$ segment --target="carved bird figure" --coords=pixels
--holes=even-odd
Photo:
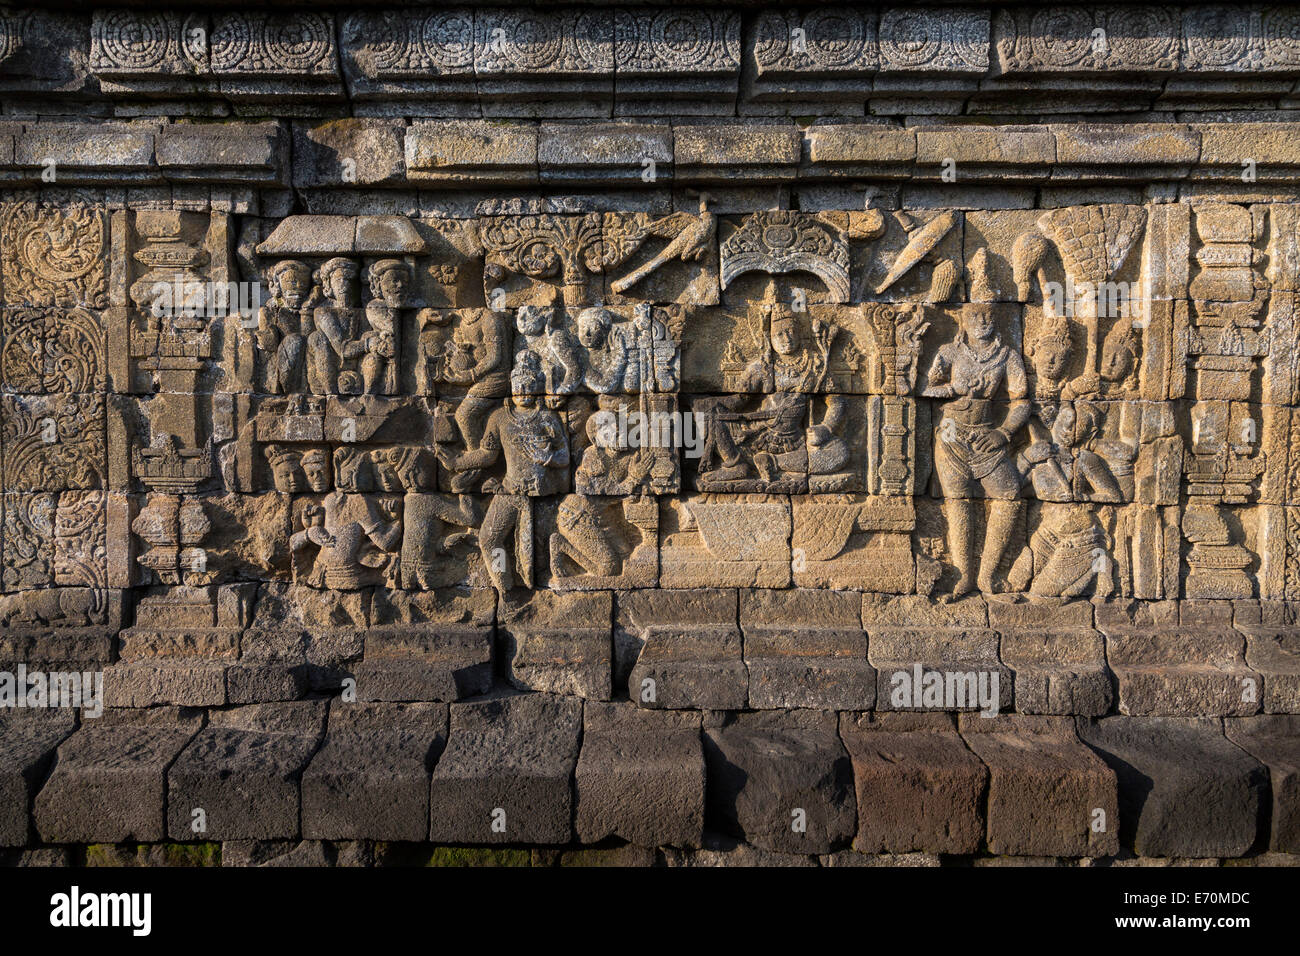
[[[684,262],[701,260],[708,250],[716,234],[716,216],[707,210],[707,206],[711,197],[703,191],[700,195],[699,215],[695,216],[682,212],[678,212],[650,223],[645,227],[648,234],[672,240],[657,255],[627,275],[611,284],[613,291],[620,294],[665,264],[677,258]]]

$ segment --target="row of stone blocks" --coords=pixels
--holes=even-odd
[[[368,840],[477,845],[591,845],[615,837],[641,847],[699,847],[706,827],[772,852],[814,855],[849,847],[864,853],[923,853],[1095,858],[1130,850],[1142,857],[1223,858],[1260,850],[1300,853],[1300,716],[1269,716],[1220,720],[1112,717],[1100,720],[1014,716],[835,713],[817,711],[669,713],[540,694],[517,694],[451,705],[346,703],[340,698],[197,712],[174,708],[109,712],[79,725],[68,711],[6,711],[0,718],[0,846],[173,841]]]
[[[1014,710],[1022,714],[1099,717],[1116,712],[1131,716],[1220,717],[1300,713],[1300,631],[1293,626],[1233,626],[1233,621],[1130,623],[1098,629],[1073,606],[1053,608],[1056,620],[972,618],[964,627],[931,613],[905,626],[903,617],[861,623],[854,596],[833,592],[750,592],[738,604],[735,592],[703,590],[672,593],[671,602],[633,594],[612,611],[609,593],[574,596],[548,613],[499,614],[495,623],[423,624],[350,630],[343,638],[312,635],[335,655],[309,647],[297,657],[263,656],[271,638],[249,631],[238,637],[240,657],[138,656],[138,628],[123,633],[124,659],[104,670],[108,707],[188,706],[207,707],[298,699],[312,692],[332,692],[351,680],[360,700],[380,702],[448,702],[477,696],[502,686],[600,701],[623,696],[656,709],[892,711],[936,706],[921,697],[922,681],[961,679],[962,702],[943,701],[946,710]],[[915,702],[899,704],[898,691],[906,684]],[[844,597],[854,606],[839,614]],[[977,685],[989,699],[976,700]]]

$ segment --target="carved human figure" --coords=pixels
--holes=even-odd
[[[1031,599],[1069,599],[1081,596],[1097,581],[1097,593],[1108,594],[1113,588],[1113,575],[1108,536],[1093,513],[1084,506],[1072,505],[1057,517],[1046,517],[1030,537],[1028,547],[1017,560],[1009,575],[1011,586],[1018,591],[1026,590]]]
[[[614,493],[614,489],[624,488],[629,484],[637,488],[643,487],[650,475],[654,460],[653,456],[638,453],[642,449],[630,449],[620,443],[615,412],[602,408],[587,417],[584,427],[588,443],[583,450],[575,474],[575,482],[579,489],[597,489],[596,494]]]
[[[1041,402],[1054,401],[1060,397],[1066,383],[1066,376],[1073,351],[1073,346],[1066,320],[1045,315],[1042,325],[1028,333],[1024,352],[1035,374],[1034,385],[1034,398]]]
[[[1070,403],[1061,401],[1073,347],[1066,320],[1045,313],[1041,324],[1027,331],[1025,354],[1034,372],[1033,391],[1035,402],[1032,414],[1028,421],[1029,445],[1017,458],[1017,468],[1041,501],[1070,501],[1072,496],[1075,413]]]
[[[270,467],[275,491],[282,493],[296,493],[302,491],[303,485],[299,454],[288,446],[273,444],[267,446],[265,450],[268,463]]]
[[[503,594],[510,586],[513,577],[500,556],[514,554],[514,562],[523,586],[532,588],[532,498],[563,493],[568,483],[569,450],[567,432],[557,412],[540,401],[543,376],[540,357],[528,350],[518,355],[510,375],[511,401],[489,414],[479,447],[456,454],[440,445],[437,452],[440,462],[453,471],[484,468],[504,457],[506,471],[499,490],[492,497],[479,534],[481,554],[495,586]],[[507,540],[514,535],[514,549],[506,548]]]
[[[368,394],[397,394],[402,310],[407,307],[412,277],[411,267],[405,262],[397,259],[382,259],[372,264],[368,271],[368,281],[372,298],[366,307],[366,318],[372,343],[360,363],[364,391]]]
[[[1023,477],[1032,487],[1037,498],[1042,501],[1063,502],[1073,500],[1075,460],[1074,451],[1075,440],[1074,435],[1077,419],[1073,402],[1038,406],[1037,413],[1029,422],[1030,443],[1017,458],[1017,466]]]
[[[467,309],[460,312],[462,321],[456,329],[442,368],[442,380],[450,384],[467,386],[467,392],[455,410],[454,418],[466,451],[478,450],[487,416],[510,392],[511,333],[506,314],[488,309]],[[478,469],[467,466],[453,480],[453,491],[466,491],[477,477]]]
[[[384,462],[383,473],[391,473],[394,479],[405,491],[402,508],[403,532],[400,556],[402,587],[409,589],[428,589],[442,585],[446,567],[446,555],[458,544],[475,540],[474,531],[481,518],[477,505],[469,495],[461,495],[455,503],[433,491],[435,474],[432,457],[423,449],[411,446],[401,446],[383,451]]]
[[[551,396],[571,394],[581,386],[583,373],[576,343],[566,330],[555,322],[555,308],[524,305],[516,312],[516,350],[531,350],[540,356],[544,381],[544,394]]]
[[[330,459],[327,452],[322,449],[315,448],[303,453],[301,460],[301,465],[308,491],[319,494],[329,492],[332,482],[332,471]]]
[[[307,339],[307,375],[309,388],[316,394],[359,394],[366,390],[367,370],[372,384],[379,383],[387,363],[396,358],[394,338],[365,327],[366,311],[360,307],[359,266],[353,260],[337,257],[326,261],[319,269],[319,285],[329,304],[316,307],[312,315],[315,329]]]
[[[1029,417],[1026,370],[1021,356],[1002,341],[989,306],[969,303],[961,308],[960,328],[955,340],[940,347],[931,365],[922,395],[947,400],[942,404],[935,445],[934,465],[945,500],[949,550],[960,577],[949,600],[970,592],[976,587],[989,594],[996,590],[995,574],[1012,538],[1023,503],[1018,499],[1021,477],[1010,454],[1010,442]],[[982,556],[975,562],[975,511],[978,497],[990,499]],[[997,400],[1004,391],[1008,399],[1005,413],[999,416]]]
[[[606,394],[624,390],[629,361],[629,354],[622,336],[614,336],[613,330],[620,317],[607,308],[595,307],[579,311],[576,321],[579,341],[585,351],[583,382],[590,391],[600,394]]]
[[[737,393],[704,403],[703,421],[705,437],[699,468],[701,479],[707,483],[750,478],[752,466],[764,482],[775,482],[788,478],[796,481],[808,474],[828,474],[842,467],[848,458],[847,444],[833,432],[844,423],[844,406],[840,396],[826,396],[827,411],[821,422],[810,424],[811,395],[822,390],[829,365],[829,349],[839,327],[813,323],[814,349],[803,345],[794,313],[771,308],[769,322],[770,353],[752,362],[742,375]],[[743,412],[752,392],[765,395],[756,411]]]
[[[678,383],[678,346],[664,322],[656,316],[653,306],[643,304],[636,306],[632,321],[626,322],[610,309],[596,307],[582,310],[577,317],[578,340],[585,352],[583,380],[589,390],[601,394],[675,391]]]
[[[416,324],[418,331],[416,342],[416,356],[414,368],[414,380],[416,395],[434,396],[437,391],[436,383],[443,379],[443,370],[451,343],[451,313],[441,309],[423,308],[417,313]]]
[[[307,575],[307,583],[335,590],[354,590],[371,585],[397,586],[400,578],[399,552],[403,530],[400,498],[363,494],[358,491],[369,482],[365,468],[373,461],[369,455],[358,449],[342,447],[336,451],[336,490],[324,496],[319,519],[311,506],[304,510],[304,529],[291,537],[290,546],[296,567],[305,570],[314,550],[315,558]]]
[[[625,376],[625,386],[628,391],[641,391],[672,392],[678,388],[680,364],[678,343],[670,333],[667,325],[655,314],[656,310],[650,304],[636,305],[629,331],[630,347],[634,350],[635,368],[629,367],[629,374],[635,373],[633,380]]]
[[[269,301],[259,309],[255,341],[258,349],[266,353],[265,372],[265,387],[272,394],[289,394],[303,391],[305,386],[304,365],[307,337],[312,328],[312,310],[319,298],[319,292],[313,288],[311,270],[305,263],[295,260],[285,260],[274,265],[268,273]]]
[[[1120,398],[1136,392],[1141,347],[1132,322],[1120,320],[1115,323],[1104,339],[1100,365],[1099,390],[1103,397]]]
[[[321,551],[334,545],[334,537],[325,529],[325,508],[316,504],[308,504],[302,514],[303,528],[290,537],[290,549],[293,580],[317,588],[324,588],[324,564],[313,561],[314,556]]]
[[[352,445],[342,445],[335,450],[333,458],[334,466],[334,483],[337,490],[352,492],[367,492],[373,489],[373,467],[371,458],[365,450]]]
[[[1086,494],[1094,500],[1114,503],[1127,500],[1132,496],[1134,468],[1138,450],[1137,446],[1116,438],[1108,437],[1105,429],[1106,413],[1101,404],[1078,401],[1075,405],[1078,422],[1075,431],[1076,476],[1075,481],[1076,495]]]

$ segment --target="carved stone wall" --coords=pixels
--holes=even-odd
[[[146,774],[176,813],[203,797],[215,822],[204,840],[395,840],[445,843],[699,845],[706,825],[772,853],[913,852],[957,855],[1215,857],[1299,850],[1293,792],[1269,787],[1262,767],[1288,766],[1300,712],[1300,146],[1298,6],[648,7],[617,5],[319,10],[0,10],[0,664],[103,670],[105,703],[124,721],[166,722],[176,747]],[[195,840],[187,816],[73,826],[80,756],[49,729],[50,776],[4,846]],[[1244,795],[1226,817],[1276,798],[1271,834],[1201,822],[1185,795],[1129,809],[1119,761],[1158,763],[1170,734]],[[203,766],[204,748],[265,732],[304,742],[281,760],[302,815],[246,826]],[[330,764],[389,735],[443,754],[418,800],[365,829]],[[906,837],[868,817],[872,799],[905,800],[876,747],[933,760],[944,746],[975,797]],[[511,781],[482,749],[496,734],[502,749],[542,753],[555,806],[499,841],[475,787]],[[784,787],[759,743],[792,739],[826,803],[811,840],[763,829],[752,787]],[[636,784],[609,767],[619,753],[663,746],[675,806],[646,821],[609,794]],[[986,795],[1033,777],[1010,753],[1023,742],[1061,764],[1062,802],[1049,825]],[[991,702],[919,702],[922,674],[996,675]],[[702,755],[748,768],[757,784],[705,815]],[[1126,814],[1124,834],[1087,828],[1095,806]],[[899,674],[917,675],[918,701],[899,699]]]

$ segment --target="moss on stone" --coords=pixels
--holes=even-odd
[[[527,867],[531,865],[531,855],[529,849],[440,846],[431,849],[426,867]]]

